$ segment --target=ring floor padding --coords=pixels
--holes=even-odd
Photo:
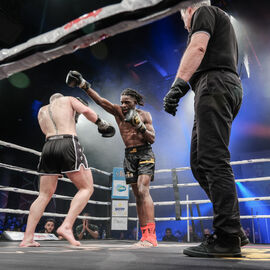
[[[22,248],[18,247],[19,242],[12,242],[0,241],[0,269],[25,269],[29,270],[36,269],[40,270],[47,269],[55,269],[59,270],[64,269],[72,269],[76,270],[83,269],[93,269],[101,270],[105,269],[116,270],[128,270],[137,269],[141,270],[182,269],[186,270],[193,269],[207,270],[226,269],[246,269],[254,269],[258,270],[265,269],[270,269],[270,245],[249,245],[242,248],[243,258],[194,258],[183,255],[183,249],[187,247],[196,244],[190,243],[181,243],[159,242],[159,246],[155,248],[133,248],[135,241],[117,240],[93,240],[91,241],[82,241],[82,246],[78,247],[73,247],[69,245],[67,241],[40,241],[41,247],[35,248]]]

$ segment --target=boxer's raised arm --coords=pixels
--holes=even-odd
[[[85,80],[79,72],[75,71],[70,71],[67,76],[66,81],[67,84],[71,87],[78,87],[84,90],[87,94],[90,97],[100,106],[105,110],[111,114],[115,115],[119,114],[121,109],[119,105],[113,104],[108,100],[100,96],[95,90],[91,88],[91,84]]]

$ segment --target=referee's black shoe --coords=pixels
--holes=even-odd
[[[240,238],[238,235],[232,234],[223,234],[219,235],[215,234],[212,234],[203,242],[200,245],[192,247],[189,247],[183,250],[183,254],[193,257],[241,257]]]

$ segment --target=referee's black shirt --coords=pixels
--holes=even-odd
[[[236,74],[237,74],[238,47],[235,33],[229,17],[226,13],[217,7],[211,6],[202,6],[195,11],[192,17],[191,22],[191,30],[188,37],[188,45],[190,42],[191,38],[194,33],[199,32],[205,32],[209,34],[210,38],[206,52],[204,57],[200,65],[190,80],[192,86],[197,80],[201,74],[209,70],[216,70],[221,69],[228,70]]]

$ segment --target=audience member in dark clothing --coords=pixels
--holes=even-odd
[[[165,233],[165,235],[162,240],[165,241],[178,242],[177,236],[176,238],[172,233],[172,232],[171,228],[166,228]]]

